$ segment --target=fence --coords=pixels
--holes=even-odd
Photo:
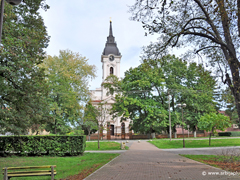
[[[143,139],[152,139],[151,134],[136,134],[132,133],[132,131],[128,128],[114,127],[114,129],[111,129],[111,127],[105,132],[107,133],[100,133],[100,140],[120,140]],[[157,134],[154,136],[158,139],[165,138],[169,138],[169,135],[167,134]],[[208,135],[205,131],[205,133],[201,132],[197,132],[196,136],[199,137],[205,137]],[[98,134],[93,134],[89,137],[91,137],[91,140],[97,140],[98,138]],[[182,134],[177,134],[177,138],[181,138],[183,137]],[[188,134],[184,134],[184,137],[187,138],[188,138]],[[193,134],[189,134],[189,137],[194,137],[194,135]],[[174,138],[174,134],[172,134],[172,138]]]

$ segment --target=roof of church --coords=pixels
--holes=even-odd
[[[110,22],[109,37],[108,35],[107,40],[107,41],[105,45],[104,52],[103,50],[103,55],[107,55],[112,54],[119,56],[121,55],[121,54],[118,49],[117,47],[117,43],[115,41],[115,37],[113,36],[112,29],[112,22],[110,21]]]

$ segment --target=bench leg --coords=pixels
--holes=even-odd
[[[54,180],[54,166],[51,166],[51,180]]]
[[[4,180],[8,180],[7,167],[5,167],[4,172]]]

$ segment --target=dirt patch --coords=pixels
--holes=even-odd
[[[226,171],[236,172],[240,172],[240,163],[238,162],[220,162],[222,161],[218,162],[213,160],[201,160],[205,163],[213,166],[214,165]]]
[[[87,176],[91,174],[98,169],[98,167],[102,165],[103,164],[95,164],[95,165],[88,169],[83,170],[82,172],[76,175],[70,176],[64,179],[59,179],[62,180],[82,180],[87,177]]]

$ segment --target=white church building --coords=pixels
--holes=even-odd
[[[114,95],[108,95],[107,97],[107,90],[101,86],[100,88],[96,88],[96,90],[91,90],[91,94],[92,104],[96,106],[100,103],[105,105],[102,106],[103,110],[103,114],[100,116],[103,116],[99,119],[99,123],[103,125],[104,129],[103,134],[108,134],[108,139],[110,138],[109,136],[115,136],[115,137],[119,136],[125,139],[125,134],[128,135],[129,127],[130,120],[124,122],[120,122],[120,117],[117,117],[113,119],[109,112],[113,103],[115,103],[115,100]],[[122,56],[117,46],[117,44],[113,35],[112,26],[112,22],[110,21],[109,37],[108,35],[107,40],[105,47],[101,56],[102,68],[102,82],[110,75],[112,74],[120,78],[120,65]],[[107,132],[107,128],[108,126],[108,130]],[[124,133],[124,138],[123,136]]]

